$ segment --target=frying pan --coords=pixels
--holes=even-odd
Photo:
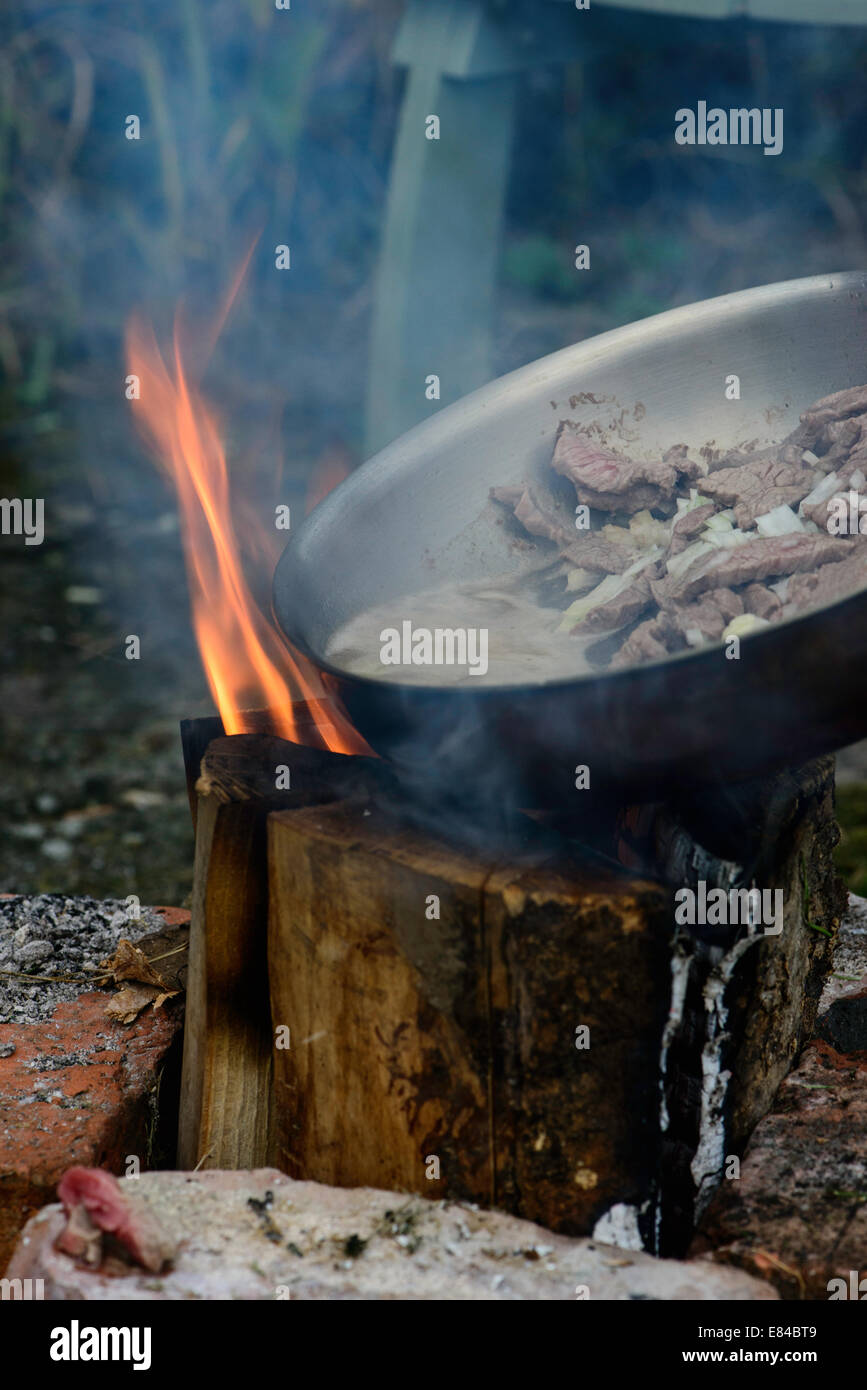
[[[776,442],[794,428],[801,410],[826,393],[867,381],[867,273],[843,273],[785,282],[735,293],[670,311],[562,350],[492,382],[415,428],[364,464],[316,508],[284,550],[274,580],[274,617],[287,640],[312,660],[374,750],[410,771],[428,773],[453,790],[482,788],[542,807],[576,799],[575,768],[586,764],[592,783],[653,800],[673,789],[754,778],[867,737],[867,591],[742,639],[739,660],[726,659],[721,644],[639,667],[536,684],[446,687],[401,683],[399,667],[390,679],[369,679],[341,669],[325,657],[329,639],[344,622],[372,605],[395,599],[397,613],[412,618],[410,596],[440,584],[516,572],[528,559],[488,493],[491,485],[526,483],[550,486],[552,449],[561,418],[612,429],[611,441],[636,458],[684,441],[694,449]],[[740,378],[740,400],[726,400],[726,376]]]

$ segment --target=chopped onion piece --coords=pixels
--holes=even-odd
[[[650,553],[639,558],[620,575],[608,575],[590,592],[577,600],[566,609],[557,630],[568,631],[584,619],[590,611],[616,597],[628,587],[636,574],[658,559],[662,552],[661,547],[655,547]]]
[[[706,530],[713,531],[726,531],[732,529],[734,524],[734,513],[733,509],[729,509],[712,515],[705,524]]]
[[[816,465],[820,462],[817,456],[811,450],[805,450],[802,454],[802,461],[810,465]]]
[[[803,532],[805,528],[803,521],[788,505],[783,504],[756,518],[756,526],[759,534],[766,537],[783,535],[795,532]]]
[[[663,546],[668,544],[670,537],[672,521],[659,521],[653,517],[647,508],[633,515],[629,522],[629,531],[634,540],[643,547]]]
[[[592,586],[595,579],[595,572],[581,568],[575,568],[570,570],[567,576],[566,587],[568,591],[572,592],[583,589],[588,589]]]
[[[851,476],[849,480],[849,485],[850,489],[858,490],[862,489],[867,481],[867,477],[859,467]]]
[[[691,647],[696,648],[705,645],[705,640],[704,635],[699,628],[687,628],[684,634],[687,644]]]
[[[676,577],[684,573],[695,560],[714,552],[715,547],[703,539],[694,542],[677,555],[668,559],[666,567],[667,573]]]
[[[787,601],[790,576],[769,585],[768,587],[778,596],[783,604]]]
[[[639,572],[658,559],[663,554],[663,547],[658,545],[651,548],[653,549],[635,561],[624,572],[624,577],[630,577]]]
[[[723,640],[733,636],[742,637],[770,625],[768,621],[752,613],[743,613],[732,620],[724,630]]]
[[[630,582],[626,575],[608,575],[589,593],[573,603],[566,609],[558,629],[568,631],[582,620],[592,609],[614,598],[627,587]]]
[[[700,494],[697,489],[691,487],[689,498],[681,497],[676,498],[677,508],[677,515],[675,519],[692,511],[703,505],[707,504],[711,499]]]
[[[829,500],[837,490],[841,482],[835,471],[825,476],[800,503],[798,510],[799,516],[803,516],[806,507]]]
[[[740,545],[751,539],[755,539],[755,534],[746,532],[735,527],[728,530],[716,530],[705,532],[702,538],[715,548],[732,548]]]

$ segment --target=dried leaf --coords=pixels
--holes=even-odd
[[[149,955],[126,939],[121,939],[114,954],[100,966],[111,975],[116,985],[125,980],[131,982],[110,999],[105,1011],[108,1018],[121,1023],[132,1023],[149,1004],[158,1009],[168,1000],[183,992],[186,979],[189,928],[183,927],[144,938],[142,944],[149,950]],[[153,960],[166,960],[166,968],[157,971]]]
[[[125,980],[132,980],[144,984],[157,986],[159,990],[166,990],[170,987],[158,971],[151,965],[141,949],[135,946],[127,939],[121,938],[113,955],[100,965],[112,974],[116,983]]]
[[[105,1013],[108,1018],[121,1023],[132,1023],[143,1010],[160,996],[160,990],[153,985],[135,984],[123,989],[111,997],[106,1006]]]

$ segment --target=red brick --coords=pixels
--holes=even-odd
[[[175,1043],[179,1052],[183,1015],[182,1000],[170,1001],[159,1010],[148,1009],[131,1025],[112,1023],[105,1015],[108,992],[83,993],[76,1001],[59,1004],[52,1017],[37,1024],[0,1024],[0,1049],[11,1043],[15,1050],[10,1056],[0,1056],[0,1271],[4,1270],[22,1226],[40,1207],[53,1200],[59,1178],[71,1165],[98,1166],[123,1176],[127,1155],[136,1155],[146,1169],[155,1085]],[[175,908],[160,909],[170,927],[189,922],[189,913]]]

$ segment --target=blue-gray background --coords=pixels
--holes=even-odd
[[[174,499],[132,430],[123,394],[123,326],[131,310],[143,306],[164,334],[182,297],[193,315],[211,310],[256,231],[263,233],[245,290],[217,351],[206,384],[227,419],[229,451],[239,496],[266,512],[279,500],[300,512],[310,473],[326,459],[361,460],[376,264],[406,74],[390,60],[401,0],[295,0],[289,13],[264,0],[83,0],[52,4],[21,0],[0,22],[0,496],[45,497],[47,537],[41,549],[0,537],[0,720],[0,891],[138,892],[143,901],[181,902],[190,888],[191,838],[177,742],[177,720],[210,710],[190,631]],[[492,327],[497,374],[589,335],[685,302],[770,281],[864,266],[867,219],[867,29],[668,18],[597,8],[580,17],[569,61],[532,67],[522,75]],[[785,152],[686,149],[673,143],[674,111],[703,99],[712,104],[785,108]],[[855,886],[867,885],[858,785],[847,791],[845,865]],[[592,272],[575,272],[571,250],[578,241],[592,244]],[[143,660],[126,662],[121,639],[129,632],[142,636]],[[292,246],[292,272],[274,272],[273,246]],[[140,142],[124,139],[124,119],[133,112],[143,120]]]

